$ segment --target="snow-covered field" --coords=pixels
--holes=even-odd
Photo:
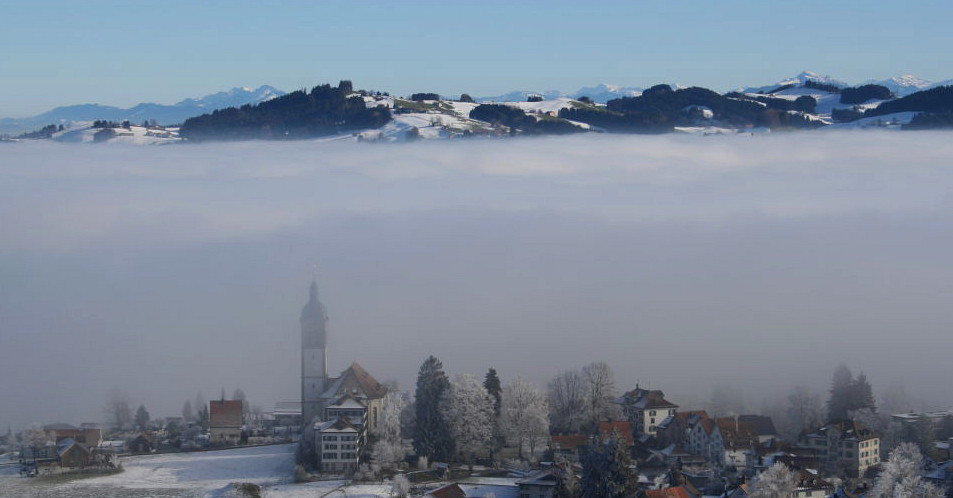
[[[343,489],[345,481],[329,481],[301,484],[292,484],[295,444],[288,444],[217,451],[138,456],[122,458],[124,472],[107,476],[57,481],[19,477],[14,466],[6,466],[0,473],[0,496],[57,496],[84,497],[103,496],[126,497],[162,496],[173,497],[232,497],[233,483],[254,483],[262,486],[264,497],[284,498],[324,496],[332,497],[341,496],[371,498],[389,496],[390,484],[350,485]]]

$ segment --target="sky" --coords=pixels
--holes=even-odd
[[[353,2],[298,0],[268,2],[247,0],[142,2],[51,0],[8,0],[0,17],[0,117],[30,117],[57,106],[90,103],[127,107],[144,101],[169,104],[235,87],[268,84],[287,91],[350,78],[358,88],[383,90],[402,95],[429,90],[444,94],[498,95],[513,90],[573,90],[602,83],[641,87],[662,83],[692,84],[722,90],[772,83],[807,69],[853,83],[911,73],[933,82],[953,78],[948,20],[953,18],[953,4],[943,0],[903,2],[845,0],[836,2],[811,0],[781,2],[692,0],[644,2],[613,0],[585,3],[560,1],[404,2],[371,1]]]
[[[481,375],[494,366],[505,383],[519,374],[541,386],[559,372],[603,360],[614,370],[619,390],[650,386],[684,409],[704,408],[717,387],[740,390],[752,411],[783,398],[797,384],[824,397],[838,362],[866,373],[875,393],[904,388],[914,409],[951,407],[947,378],[953,246],[953,144],[943,133],[853,132],[782,133],[762,136],[583,136],[397,144],[254,142],[156,147],[20,142],[0,149],[0,427],[22,428],[30,423],[102,421],[108,392],[118,388],[156,417],[179,415],[183,402],[242,388],[251,403],[266,409],[299,396],[300,315],[316,263],[321,297],[329,312],[329,369],[336,374],[356,360],[381,381],[392,380],[411,391],[419,366],[432,353],[449,372]]]

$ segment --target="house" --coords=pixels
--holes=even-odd
[[[364,443],[364,433],[363,428],[350,423],[346,417],[339,417],[329,421],[316,423],[314,427],[314,444],[318,467],[321,472],[351,473],[357,470]]]
[[[157,448],[157,439],[153,433],[147,432],[141,432],[127,444],[128,450],[133,453],[149,453],[154,452]]]
[[[209,402],[209,416],[210,442],[214,444],[237,444],[240,440],[244,423],[243,404],[242,400],[223,400],[214,400]]]
[[[624,414],[631,424],[635,435],[644,434],[656,435],[658,423],[659,424],[668,417],[675,415],[678,406],[666,400],[662,391],[641,389],[638,385],[634,390],[625,393],[614,402],[620,405]]]
[[[62,467],[72,468],[79,467],[85,467],[89,464],[91,457],[91,450],[86,446],[71,438],[66,438],[57,443],[57,454],[59,462]]]
[[[737,420],[738,424],[746,427],[748,431],[754,433],[757,437],[759,442],[763,443],[773,439],[778,439],[779,436],[770,416],[754,415],[738,415]]]
[[[748,421],[743,421],[742,416],[736,417],[719,417],[715,419],[723,438],[725,450],[725,464],[734,467],[745,467],[747,460],[747,454],[764,441],[760,440],[757,427]]]
[[[831,471],[842,470],[852,477],[861,476],[867,469],[880,463],[880,436],[860,422],[848,419],[829,424],[803,435],[800,441],[804,447],[814,449],[824,465]]]
[[[601,440],[606,441],[615,433],[619,434],[626,443],[626,447],[631,448],[635,443],[631,424],[627,421],[603,421],[605,422],[600,422],[598,427]]]
[[[379,425],[383,399],[387,392],[387,388],[381,384],[358,363],[354,362],[338,377],[330,379],[325,390],[320,396],[324,409],[322,415],[322,420],[331,420],[338,409],[334,407],[345,395],[362,404],[365,415],[367,429],[371,434],[375,434]]]
[[[550,447],[555,455],[560,455],[567,458],[572,461],[577,463],[588,447],[590,442],[590,436],[585,434],[570,434],[568,435],[555,435],[551,436],[551,442]]]
[[[43,430],[49,434],[52,440],[57,442],[68,438],[91,447],[98,446],[102,439],[102,432],[100,428],[94,424],[85,423],[78,427],[67,424],[58,423],[56,424],[50,424],[43,426]]]
[[[491,496],[498,498],[523,498],[519,487],[515,485],[498,484],[454,483],[438,488],[423,495],[424,498],[483,498]],[[536,496],[525,498],[537,498]]]
[[[680,486],[672,487],[659,490],[650,489],[645,491],[646,498],[695,498],[700,495],[692,494],[686,487]]]
[[[819,477],[816,473],[801,469],[796,469],[796,489],[794,498],[824,498],[832,495],[835,490],[835,486],[831,483]]]
[[[520,498],[554,498],[557,484],[559,479],[557,472],[561,472],[561,469],[551,468],[517,481],[516,481],[519,491]]]

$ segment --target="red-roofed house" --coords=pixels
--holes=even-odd
[[[209,402],[209,426],[211,435],[210,442],[222,444],[237,444],[241,436],[242,428],[244,424],[243,413],[243,400],[214,400]]]
[[[658,490],[646,490],[645,494],[647,498],[696,498],[696,496],[687,490],[685,487],[679,486]]]
[[[609,421],[605,422],[599,422],[599,428],[600,438],[605,441],[615,432],[616,432],[625,439],[627,446],[630,447],[634,445],[634,438],[631,424],[627,421]]]
[[[573,461],[577,461],[581,454],[581,450],[589,446],[590,436],[585,434],[571,434],[569,435],[557,435],[551,436],[551,447],[554,453],[560,455],[570,458]]]

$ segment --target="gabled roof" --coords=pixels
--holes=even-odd
[[[558,479],[556,475],[556,469],[551,468],[522,479],[516,481],[516,485],[552,486],[556,486]]]
[[[466,498],[466,493],[456,484],[449,484],[449,485],[436,489],[426,494],[435,498]]]
[[[571,434],[569,435],[557,435],[551,436],[552,446],[553,450],[574,450],[582,446],[588,446],[589,442],[589,436],[585,434]]]
[[[646,490],[645,494],[647,498],[695,498],[695,495],[689,492],[685,487],[679,486],[675,487],[672,487],[660,490]]]
[[[820,478],[817,474],[801,469],[796,469],[796,486],[801,489],[818,490],[834,489],[833,484]]]
[[[314,431],[325,432],[360,432],[360,430],[354,425],[348,421],[346,417],[337,417],[334,419],[329,421],[316,423],[314,427]]]
[[[209,427],[240,427],[243,423],[243,400],[211,400],[209,408]]]
[[[347,394],[353,394],[357,397],[361,397],[371,399],[376,399],[383,398],[387,392],[387,388],[381,384],[375,379],[365,370],[357,362],[353,362],[339,377],[332,379],[328,387],[322,395],[322,398],[337,398],[342,395]]]
[[[872,439],[879,438],[879,435],[861,422],[848,419],[831,423],[820,428],[813,432],[806,435],[806,437],[827,437],[827,434],[835,431],[840,434],[840,438],[844,440],[852,439],[859,441],[864,441]]]
[[[355,408],[363,409],[366,408],[366,404],[361,401],[353,396],[353,395],[349,393],[340,397],[328,406],[328,408],[338,408],[342,409]]]
[[[664,393],[660,390],[648,390],[637,387],[636,389],[625,393],[614,402],[638,409],[660,409],[677,408],[678,406],[664,399]]]
[[[631,424],[627,421],[608,421],[599,423],[599,432],[602,440],[607,440],[614,432],[618,432],[625,441],[628,446],[632,446],[634,443]]]
[[[756,435],[761,436],[766,436],[778,434],[770,416],[754,415],[739,415],[738,420],[739,424],[746,424],[754,430]]]

